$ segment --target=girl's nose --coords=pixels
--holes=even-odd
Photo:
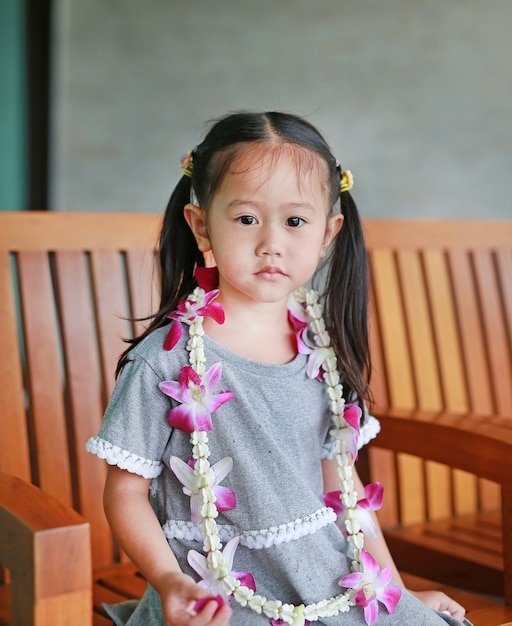
[[[279,227],[276,225],[270,225],[270,224],[263,227],[260,232],[260,239],[256,250],[257,256],[280,256],[282,253],[282,240],[280,236]]]

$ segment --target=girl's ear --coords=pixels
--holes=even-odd
[[[202,208],[192,204],[187,204],[184,208],[184,216],[196,240],[199,250],[204,253],[210,251],[211,249],[207,226],[206,213]]]
[[[342,214],[338,213],[331,216],[328,219],[326,231],[323,243],[322,245],[320,257],[323,258],[325,255],[330,244],[340,231],[343,225],[344,217]]]

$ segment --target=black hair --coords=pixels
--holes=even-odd
[[[170,322],[166,316],[177,307],[178,302],[189,295],[197,285],[194,274],[196,267],[204,267],[204,258],[184,217],[184,208],[194,196],[198,205],[207,210],[231,163],[252,144],[284,144],[317,155],[325,165],[326,179],[329,201],[333,211],[338,203],[344,219],[343,226],[331,245],[325,287],[325,320],[331,336],[344,386],[346,400],[370,401],[369,382],[371,367],[368,342],[368,264],[360,217],[350,192],[340,192],[341,168],[320,132],[306,120],[292,114],[279,112],[254,113],[250,112],[236,112],[216,120],[203,140],[192,152],[192,175],[183,175],[174,189],[167,206],[160,235],[159,252],[161,276],[161,299],[159,309],[151,318],[150,324],[140,336],[128,342],[132,345],[120,357],[116,372],[117,376],[129,359],[129,351],[153,330]]]

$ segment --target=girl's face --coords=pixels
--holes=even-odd
[[[233,162],[213,198],[207,214],[201,207],[187,205],[185,213],[202,253],[212,252],[219,271],[222,299],[235,298],[239,301],[274,302],[285,302],[292,291],[306,283],[312,276],[329,243],[342,226],[343,217],[339,214],[328,217],[329,210],[325,168],[320,158],[308,153],[296,155],[288,147],[277,152],[260,147],[244,153]]]

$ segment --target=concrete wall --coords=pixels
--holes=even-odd
[[[55,35],[52,179],[52,208],[75,211],[161,211],[180,174],[179,157],[200,139],[206,119],[240,108],[289,110],[306,116],[322,130],[344,167],[352,169],[356,180],[354,193],[363,216],[512,218],[512,205],[508,185],[512,169],[512,47],[511,43],[512,3],[508,0],[436,0],[421,2],[404,0],[150,0],[55,0]]]

